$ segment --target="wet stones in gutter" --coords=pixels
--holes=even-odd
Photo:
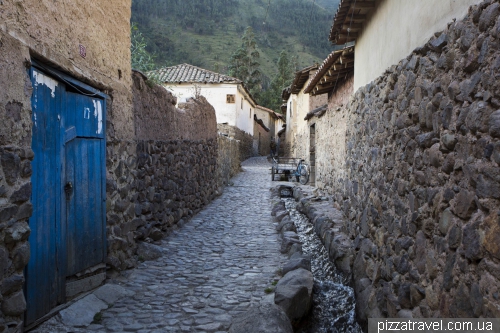
[[[286,209],[281,197],[291,197],[293,193],[293,188],[288,186],[282,185],[272,189],[273,206],[271,215],[274,217],[274,220],[281,244],[280,252],[289,256],[289,260],[282,269],[282,277],[278,282],[275,289],[274,301],[287,315],[293,325],[296,325],[308,315],[312,304],[313,276],[311,272],[311,259],[302,253],[302,245],[297,234],[297,230]]]

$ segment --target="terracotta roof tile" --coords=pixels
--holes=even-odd
[[[148,73],[151,76],[156,76],[161,81],[167,83],[242,83],[242,81],[236,78],[214,72],[195,66],[187,64],[181,64],[175,66],[162,68]]]
[[[327,57],[318,69],[304,89],[304,93],[309,93],[313,95],[323,94],[335,89],[339,80],[343,80],[354,72],[354,47],[350,46],[340,50],[334,51]]]

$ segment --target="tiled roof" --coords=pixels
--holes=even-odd
[[[169,67],[159,69],[148,73],[151,76],[157,77],[161,82],[168,83],[242,83],[242,81],[236,78],[213,72],[202,68],[187,64],[180,64],[180,65]]]
[[[254,121],[260,125],[266,132],[269,132],[270,130],[267,126],[266,127],[262,119],[259,119],[255,113],[254,115]]]
[[[268,108],[264,107],[260,105],[258,105],[255,107],[261,110],[265,111],[269,113],[273,113],[274,111]]]
[[[354,72],[354,47],[350,46],[340,50],[334,51],[327,57],[304,89],[304,93],[308,93],[315,95],[323,94],[335,89],[337,85]]]
[[[300,93],[300,92],[309,78],[309,76],[310,72],[318,69],[318,65],[314,63],[314,65],[304,68],[296,72],[295,75],[293,82],[291,85],[291,92],[292,94],[296,94]]]
[[[336,45],[340,45],[357,40],[358,35],[371,12],[373,11],[376,6],[376,0],[341,0],[339,7],[335,15],[329,36],[329,40]]]
[[[309,112],[304,119],[304,120],[308,120],[315,116],[318,117],[320,117],[325,114],[328,108],[328,106],[329,105],[325,104]]]
[[[273,113],[277,119],[280,119],[284,121],[285,120],[284,115],[276,112],[273,112]]]
[[[267,112],[269,113],[275,118],[284,120],[284,118],[282,114],[275,112],[272,110],[268,108],[258,105],[257,104],[256,108]]]

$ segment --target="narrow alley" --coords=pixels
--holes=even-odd
[[[274,303],[274,294],[266,294],[265,289],[270,286],[285,258],[280,252],[270,213],[269,190],[271,184],[269,174],[270,165],[265,157],[256,157],[241,163],[244,170],[232,179],[233,185],[226,187],[223,194],[207,206],[190,221],[160,242],[164,255],[159,260],[142,262],[138,268],[124,272],[108,283],[118,284],[134,294],[130,297],[123,297],[103,312],[99,321],[83,330],[62,325],[54,317],[32,332],[206,332],[227,331],[232,318],[257,303],[266,302]]]

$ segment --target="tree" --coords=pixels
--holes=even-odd
[[[131,58],[132,68],[141,71],[145,72],[150,71],[155,69],[156,67],[154,60],[156,55],[150,53],[146,50],[147,44],[145,39],[135,23],[132,23],[131,28]]]
[[[262,95],[262,104],[269,108],[274,110],[280,113],[280,107],[282,103],[282,99],[281,96],[283,89],[290,85],[293,80],[297,61],[295,57],[289,58],[288,54],[285,50],[281,51],[281,52],[277,62],[278,73],[274,77],[271,82],[269,89],[265,91]]]
[[[243,81],[245,85],[253,96],[257,99],[261,92],[261,79],[260,64],[258,61],[260,54],[257,48],[255,37],[252,27],[247,27],[242,38],[242,44],[231,56],[229,67],[229,75],[237,78]]]

